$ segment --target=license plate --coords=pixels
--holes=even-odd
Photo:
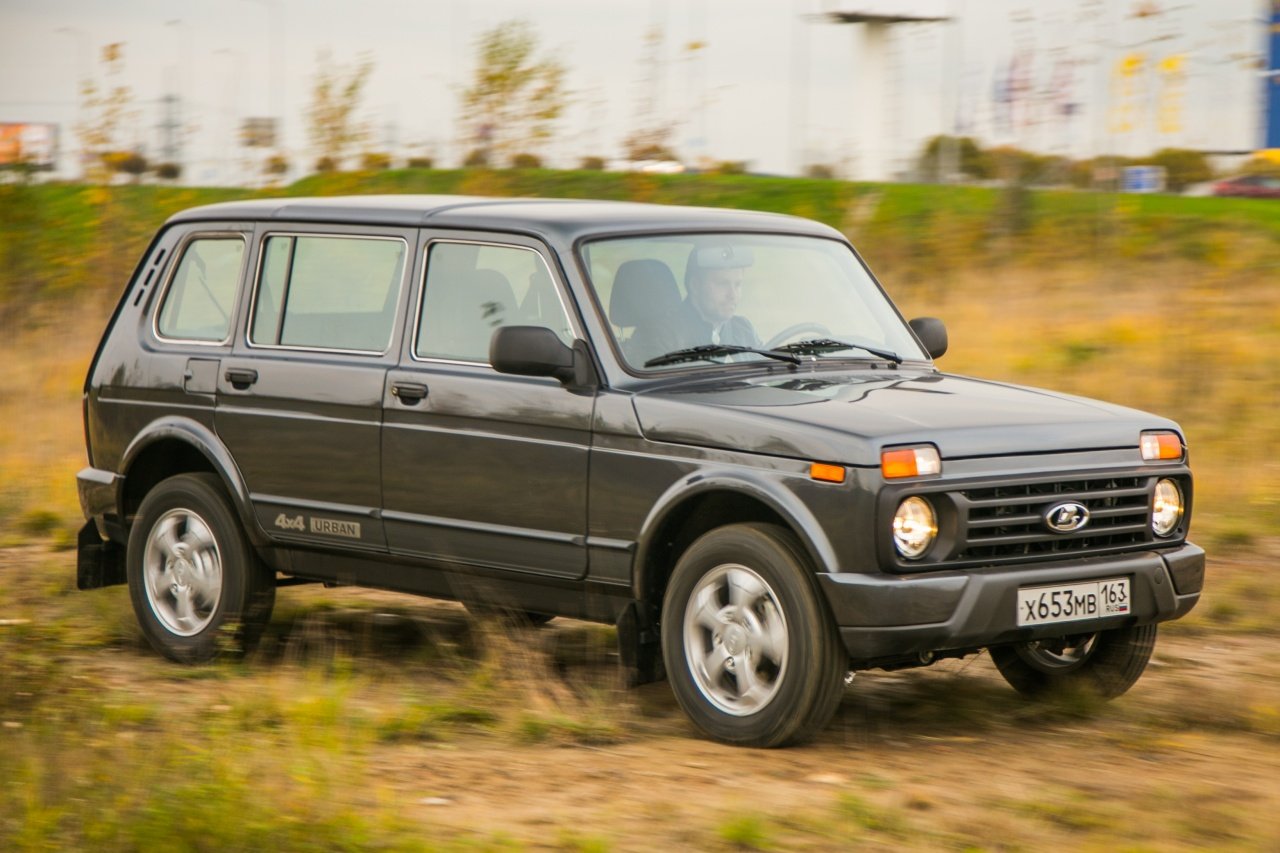
[[[1030,626],[1129,614],[1131,609],[1129,578],[1113,578],[1104,580],[1056,586],[1045,586],[1019,589],[1017,603],[1017,626]]]

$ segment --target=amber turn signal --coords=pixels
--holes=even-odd
[[[809,477],[814,480],[833,483],[844,483],[847,472],[843,466],[815,462],[810,465]]]
[[[1180,436],[1176,433],[1168,431],[1154,432],[1142,432],[1140,439],[1141,455],[1144,461],[1180,461],[1184,456],[1184,448]]]
[[[881,454],[881,464],[882,474],[885,479],[894,479],[939,474],[941,470],[940,456],[936,448],[929,446],[902,448],[883,450]]]

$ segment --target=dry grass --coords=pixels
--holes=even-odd
[[[1191,618],[1164,630],[1155,663],[1131,695],[1109,705],[1067,695],[1048,705],[1026,705],[1005,688],[984,658],[946,663],[927,671],[860,675],[829,730],[812,747],[773,753],[728,749],[696,739],[664,684],[621,690],[609,629],[571,624],[535,632],[475,621],[455,607],[353,590],[286,589],[261,651],[249,660],[182,669],[145,649],[122,588],[76,593],[73,558],[63,550],[80,524],[73,475],[85,463],[79,399],[84,373],[111,306],[105,297],[45,301],[22,328],[2,329],[0,387],[0,849],[251,849],[325,850],[628,849],[1272,849],[1279,835],[1280,597],[1272,568],[1280,557],[1280,373],[1280,300],[1260,237],[1226,241],[1220,228],[1193,262],[1052,264],[959,271],[931,261],[931,277],[885,279],[906,315],[940,315],[952,331],[944,369],[1102,398],[1172,416],[1188,431],[1198,486],[1195,537],[1212,547],[1206,600]],[[980,223],[938,245],[937,258],[959,254],[983,233]],[[64,271],[67,288],[80,288],[81,274]]]
[[[1246,547],[1266,537],[1280,535],[1280,372],[1280,294],[1262,269],[1183,263],[1102,268],[1088,265],[953,272],[945,282],[895,295],[907,316],[923,314],[943,317],[948,325],[952,349],[940,364],[948,371],[1062,391],[1142,409],[1177,420],[1186,431],[1196,483],[1196,509],[1193,536],[1212,546]]]
[[[0,541],[30,538],[31,534],[55,533],[71,543],[81,522],[74,473],[86,464],[81,399],[86,370],[111,309],[98,304],[69,311],[57,318],[47,318],[16,328],[6,328],[0,343],[0,362],[11,367],[0,373]]]

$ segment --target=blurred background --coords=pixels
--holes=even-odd
[[[999,177],[969,161],[970,146],[943,141],[932,164],[920,158],[933,137],[971,138],[978,149],[1009,148],[1056,160],[1038,182],[1083,185],[1099,176],[1071,173],[1074,163],[1111,155],[1148,163],[1161,148],[1202,153],[1221,171],[1265,144],[1270,4],[1256,0],[986,0],[917,0],[850,2],[831,0],[638,0],[602,6],[589,0],[442,2],[305,0],[118,0],[4,0],[0,36],[0,118],[7,161],[22,156],[53,178],[89,175],[106,154],[110,172],[132,178],[209,185],[261,186],[328,169],[477,163],[507,168],[515,156],[553,168],[670,160],[668,168],[705,169],[729,163],[751,172],[796,175],[814,171],[860,180],[979,179]],[[1208,174],[1185,175],[1175,167],[1175,186]]]
[[[1280,830],[1280,455],[1280,22],[1274,4],[1257,0],[538,0],[185,0],[0,0],[0,640],[0,849],[846,849],[1273,849]],[[618,682],[613,628],[557,621],[544,630],[469,617],[456,606],[376,593],[287,588],[258,655],[179,671],[153,656],[136,630],[124,588],[75,592],[76,471],[85,464],[80,402],[85,371],[109,314],[157,226],[190,205],[250,197],[405,192],[600,198],[769,210],[819,219],[848,235],[906,316],[941,316],[952,338],[941,369],[1110,400],[1176,418],[1185,429],[1197,482],[1192,537],[1210,552],[1206,595],[1190,617],[1163,627],[1153,666],[1131,694],[1107,707],[1084,695],[1027,707],[1009,693],[984,657],[909,672],[858,674],[831,729],[812,747],[762,755],[694,740],[664,683],[629,691]]]

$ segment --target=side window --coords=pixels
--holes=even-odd
[[[156,328],[162,338],[214,342],[222,342],[228,338],[246,242],[239,236],[198,237],[187,244],[160,307]]]
[[[326,236],[296,236],[274,235],[266,239],[250,333],[250,342],[257,345],[319,348],[381,353],[390,345],[402,275],[406,244],[400,239]]]
[[[492,331],[504,325],[535,325],[550,328],[568,345],[574,338],[571,325],[542,255],[523,247],[437,242],[430,246],[414,352],[415,356],[487,363]]]

